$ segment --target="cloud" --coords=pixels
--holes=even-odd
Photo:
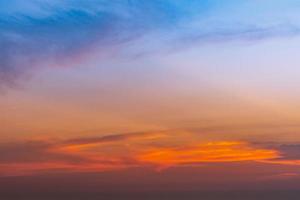
[[[277,147],[280,151],[281,152],[283,157],[287,159],[300,159],[300,144],[283,144],[278,147]]]
[[[203,142],[199,141],[198,144],[189,145],[185,143],[178,146],[146,149],[138,155],[137,160],[146,163],[155,165],[157,170],[162,170],[169,167],[197,165],[201,165],[209,163],[228,163],[249,161],[275,165],[299,166],[300,164],[299,144],[286,144],[262,143],[256,143],[245,141],[223,141]]]
[[[117,143],[121,142],[120,146],[129,141],[143,141],[156,139],[163,136],[163,134],[156,132],[151,133],[132,133],[89,138],[78,138],[67,140],[41,140],[18,142],[0,143],[0,170],[2,175],[22,175],[56,170],[65,172],[69,171],[82,171],[86,172],[93,171],[105,171],[114,170],[131,167],[136,165],[136,161],[129,156],[116,154],[108,155],[100,149],[94,149],[91,147],[101,147],[101,145],[106,144],[116,145]]]
[[[133,167],[140,167],[154,165],[156,169],[160,169],[171,166],[176,166],[206,163],[215,163],[234,162],[264,160],[269,160],[278,157],[278,151],[270,149],[257,148],[246,142],[224,141],[208,142],[208,143],[197,141],[197,145],[191,145],[190,141],[180,141],[180,134],[163,132],[146,132],[144,133],[132,133],[85,138],[77,138],[65,140],[32,141],[4,143],[0,144],[0,168],[3,175],[20,175],[36,173],[42,173],[54,171],[73,172],[109,171]]]
[[[55,144],[49,141],[28,141],[26,142],[20,142],[2,143],[0,146],[0,163],[7,163],[5,164],[14,163],[22,163],[24,162],[29,163],[51,161],[61,161],[74,162],[74,163],[82,161],[86,159],[76,156],[68,155],[57,153],[49,151],[49,149]]]
[[[28,71],[47,66],[68,66],[77,65],[92,53],[98,56],[109,55],[118,50],[124,44],[138,37],[142,34],[146,32],[168,24],[168,21],[173,19],[173,14],[168,11],[171,7],[163,5],[168,4],[161,1],[147,1],[143,2],[137,1],[105,1],[101,0],[88,2],[84,1],[70,1],[66,2],[58,1],[34,1],[30,0],[25,2],[13,1],[9,3],[5,2],[6,9],[0,9],[0,84],[13,84],[15,79]],[[160,23],[155,24],[156,21]]]
[[[34,140],[14,142],[0,143],[0,176],[10,176],[27,175],[39,173],[60,172],[99,172],[121,170],[136,167],[149,167],[155,170],[163,170],[170,167],[181,167],[200,166],[208,164],[240,163],[248,162],[278,165],[296,166],[300,165],[299,145],[263,143],[258,144],[245,141],[215,140],[202,140],[192,133],[171,131],[165,131],[163,132],[146,132],[109,135],[97,137],[85,137],[61,140]]]
[[[300,164],[300,152],[299,154],[300,149],[300,145],[298,144],[276,144],[278,145],[273,145],[272,149],[273,148],[275,148],[280,152],[280,156],[278,158],[274,159],[267,160],[263,161],[262,162],[270,164],[283,165],[299,166]]]
[[[61,13],[56,13],[52,16],[40,19],[29,16],[22,16],[18,19],[13,18],[3,19],[1,24],[2,28],[0,34],[1,61],[0,66],[0,80],[2,84],[7,83],[12,83],[19,76],[31,70],[42,67],[49,66],[66,66],[79,63],[83,56],[87,56],[95,43],[101,48],[107,47],[108,50],[110,45],[121,42],[122,38],[115,33],[113,26],[116,17],[109,14],[98,15],[94,16],[83,11],[73,10],[69,10]]]
[[[257,13],[266,20],[251,21],[255,1],[248,6],[232,0],[225,4],[219,1],[185,1],[177,0],[173,1],[165,0],[141,1],[137,0],[127,1],[109,1],[105,0],[87,1],[46,1],[36,0],[22,1],[14,0],[12,1],[0,1],[0,86],[14,85],[17,79],[30,72],[43,67],[50,67],[75,66],[87,61],[95,54],[97,58],[97,63],[101,64],[103,57],[137,54],[158,51],[162,53],[164,49],[181,49],[193,45],[198,45],[204,42],[216,42],[240,39],[254,40],[277,36],[299,35],[299,25],[295,22],[296,17],[285,18],[279,14],[269,13],[273,9],[279,10],[277,4],[267,4],[260,3],[263,9]],[[294,9],[286,8],[294,13]]]
[[[135,140],[148,139],[152,139],[159,138],[164,136],[164,133],[160,132],[144,132],[140,133],[133,133],[121,134],[109,135],[101,137],[85,138],[81,138],[71,139],[64,142],[64,144],[69,145],[76,145],[95,144],[107,143],[123,141],[128,140]]]
[[[218,142],[201,143],[197,145],[193,146],[189,146],[177,148],[166,148],[151,150],[139,156],[138,160],[159,165],[161,168],[165,166],[176,166],[193,164],[214,163],[239,162],[245,161],[249,161],[266,160],[276,158],[280,155],[278,153],[276,150],[268,149],[261,149],[253,147],[249,143],[245,142],[237,141],[216,141]]]

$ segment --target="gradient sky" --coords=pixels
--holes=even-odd
[[[0,181],[1,191],[16,191],[32,193],[37,185],[45,189],[59,183],[61,192],[87,191],[91,192],[106,191],[121,191],[125,192],[158,190],[162,192],[171,191],[230,190],[241,191],[246,189],[261,190],[298,190],[300,186],[300,93],[299,65],[300,37],[300,2],[295,0],[72,0],[0,0]]]

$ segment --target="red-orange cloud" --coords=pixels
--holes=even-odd
[[[162,166],[170,166],[195,163],[205,163],[228,162],[253,161],[272,159],[279,157],[279,153],[275,150],[263,149],[252,147],[249,143],[245,142],[233,141],[222,141],[220,142],[201,143],[195,146],[190,147],[178,148],[169,148],[155,149],[144,153],[138,156],[137,159],[143,162],[151,163],[156,164]]]
[[[213,163],[242,162],[246,161],[259,162],[272,165],[276,164],[285,165],[300,165],[297,145],[281,145],[264,147],[258,146],[246,141],[224,141],[202,142],[192,135],[187,136],[184,134],[186,140],[182,140],[180,134],[168,134],[165,132],[150,132],[148,133],[133,133],[87,138],[78,138],[66,140],[50,140],[32,141],[0,144],[0,176],[11,175],[18,175],[49,172],[50,171],[75,172],[98,172],[127,169],[133,167],[142,167],[152,165],[158,170],[173,166],[186,166]]]

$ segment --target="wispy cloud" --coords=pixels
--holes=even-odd
[[[131,152],[127,149],[129,155],[117,154],[112,150],[112,155],[106,155],[106,153],[102,151],[101,146],[106,144],[115,145],[121,143],[117,146],[123,147],[125,143],[139,141],[153,140],[165,136],[161,133],[153,132],[145,133],[132,133],[89,138],[78,138],[67,140],[39,140],[20,142],[0,143],[0,167],[1,171],[0,175],[20,175],[58,170],[59,171],[81,171],[85,172],[92,171],[101,171],[114,170],[131,167],[136,165],[136,161],[130,155]]]
[[[300,164],[300,155],[299,151],[300,149],[300,145],[298,144],[276,144],[278,145],[273,145],[273,148],[276,148],[280,152],[280,156],[278,158],[274,159],[266,160],[261,162],[272,164],[283,165],[299,166]]]
[[[179,167],[200,166],[208,164],[237,163],[245,162],[262,163],[269,165],[279,165],[296,166],[300,165],[300,157],[297,152],[298,145],[271,145],[268,143],[260,144],[256,144],[246,141],[215,140],[211,141],[203,141],[190,133],[191,138],[187,140],[182,140],[180,134],[170,130],[170,132],[156,132],[132,133],[102,136],[104,137],[77,138],[65,140],[39,140],[18,142],[0,143],[0,166],[1,176],[9,176],[26,175],[40,173],[46,173],[55,171],[64,172],[98,172],[127,169],[134,167],[151,167],[155,170],[162,170],[171,167]]]
[[[171,166],[182,166],[192,164],[217,163],[236,162],[248,161],[265,160],[276,158],[279,157],[277,150],[265,149],[261,149],[253,147],[247,142],[235,141],[216,141],[218,142],[201,143],[195,146],[189,147],[173,148],[157,149],[149,151],[144,154],[139,156],[139,160],[159,165],[159,169]]]
[[[75,66],[87,60],[91,54],[97,55],[98,62],[101,62],[101,56],[115,56],[132,51],[138,54],[149,51],[174,48],[183,48],[187,46],[200,44],[204,42],[215,42],[241,39],[254,40],[277,36],[299,35],[299,24],[295,23],[297,17],[285,17],[278,14],[277,4],[260,3],[264,9],[258,11],[258,16],[265,17],[264,20],[253,22],[249,14],[255,2],[245,5],[251,8],[242,13],[245,8],[244,4],[233,1],[223,3],[219,1],[167,1],[160,0],[148,1],[108,1],[104,0],[90,1],[41,1],[37,0],[23,1],[13,0],[15,1],[0,1],[1,6],[0,13],[0,85],[13,85],[17,78],[36,68],[48,66]],[[269,11],[273,9],[277,10],[275,14]],[[134,40],[139,45],[131,45]],[[154,41],[158,45],[151,45]]]
[[[0,53],[0,78],[1,84],[12,84],[15,79],[21,74],[25,73],[30,70],[44,66],[61,66],[78,65],[83,57],[87,56],[92,53],[98,55],[109,55],[116,51],[122,51],[122,45],[139,37],[149,31],[167,26],[173,23],[176,18],[177,11],[172,12],[173,6],[169,1],[100,1],[69,1],[65,2],[59,1],[27,1],[26,3],[18,1],[12,1],[5,6],[6,9],[0,10]]]

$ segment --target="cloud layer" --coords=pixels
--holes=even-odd
[[[283,7],[291,13],[291,15],[282,15],[279,8],[280,2],[271,5],[268,1],[261,3],[261,10],[257,10],[257,17],[261,17],[265,20],[253,20],[252,12],[256,1],[241,3],[234,1],[229,1],[225,3],[221,1],[184,1],[180,0],[170,1],[157,0],[151,1],[108,1],[104,0],[88,1],[42,1],[36,0],[22,1],[14,0],[9,2],[0,0],[0,85],[13,85],[18,77],[29,72],[42,67],[50,67],[75,66],[90,59],[91,55],[96,55],[98,64],[104,56],[114,56],[136,54],[173,48],[177,50],[192,45],[200,44],[204,42],[216,42],[240,39],[247,40],[254,40],[278,36],[284,36],[299,35],[298,15],[292,7]],[[291,5],[300,6],[291,0]]]
[[[297,166],[300,162],[300,158],[295,149],[299,145],[278,145],[260,144],[259,146],[246,141],[202,141],[193,136],[194,139],[185,141],[180,138],[188,133],[162,132],[148,132],[144,133],[132,133],[89,138],[78,138],[66,140],[40,140],[20,142],[0,143],[0,162],[1,176],[11,176],[26,175],[40,173],[46,173],[55,171],[62,172],[97,172],[110,171],[149,166],[154,170],[165,170],[170,167],[199,166],[215,163],[241,163],[246,162],[263,163],[273,165],[292,165]]]

